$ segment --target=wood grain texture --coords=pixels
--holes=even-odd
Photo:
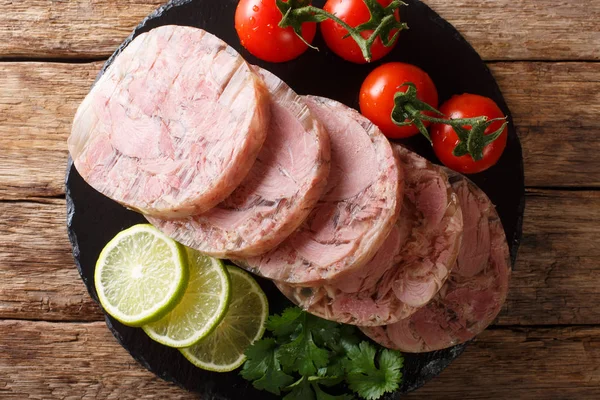
[[[30,0],[22,1],[0,0],[0,7],[3,11],[0,18],[0,57],[65,58],[105,58],[130,34],[133,29],[145,17],[165,1],[161,0],[42,0]]]
[[[600,328],[571,327],[558,329],[542,329],[488,330],[438,377],[419,390],[407,397],[417,399],[466,399],[470,400],[507,399],[539,400],[600,399]]]
[[[600,60],[600,25],[598,21],[600,14],[600,2],[588,1],[510,0],[425,0],[424,2],[455,26],[485,60]]]
[[[600,128],[598,117],[600,113],[600,63],[493,63],[490,67],[511,109],[522,144],[524,153],[526,185],[548,187],[560,186],[577,187],[600,187]]]
[[[40,199],[35,201],[12,203],[0,203],[0,283],[0,318],[29,319],[40,319],[60,321],[78,320],[83,321],[104,319],[98,306],[91,300],[74,264],[66,229],[66,207],[65,200]]]
[[[137,364],[112,336],[103,321],[89,324],[75,323],[59,323],[16,321],[0,321],[0,398],[5,399],[78,399],[190,399],[194,397],[175,386],[161,380]]]
[[[523,240],[516,267],[513,273],[509,295],[504,309],[499,319],[499,324],[510,325],[587,324],[600,324],[600,291],[597,286],[600,281],[600,249],[597,244],[600,237],[600,192],[575,191],[571,192],[534,190],[528,192],[525,215]]]
[[[502,325],[600,324],[600,291],[597,286],[600,279],[600,250],[597,246],[597,240],[600,236],[600,192],[536,191],[528,192],[525,220],[525,232],[519,258],[513,276],[507,303],[498,321]],[[0,318],[69,321],[88,321],[102,319],[97,305],[90,299],[74,265],[65,228],[65,205],[63,200],[41,200],[45,203],[17,202],[0,203],[0,235],[3,239],[0,256]]]
[[[0,321],[0,396],[4,399],[44,399],[49,398],[80,399],[193,399],[197,397],[161,380],[138,365],[111,335],[103,322],[60,324],[24,321]],[[485,332],[462,356],[437,378],[408,398],[447,399],[550,399],[597,398],[600,394],[600,328],[565,328],[552,330],[542,329],[493,330]]]
[[[0,150],[0,199],[9,199],[42,196],[56,196],[64,194],[64,178],[68,153],[66,147],[66,140],[75,111],[92,84],[102,63],[79,65],[36,63],[0,63]]]
[[[600,40],[600,3],[579,1],[525,0],[429,0],[425,2],[456,27],[485,59],[496,60],[537,60],[541,59],[566,60],[600,60],[600,51],[597,44]],[[0,57],[106,58],[144,17],[165,1],[161,0],[54,0],[28,0],[22,1],[0,0],[0,5],[4,11],[0,16],[0,38]]]
[[[546,187],[600,187],[600,141],[597,118],[600,113],[600,63],[493,63],[492,69],[514,114],[518,132],[523,142],[527,185]],[[73,116],[78,105],[89,90],[102,63],[80,64],[40,63],[0,63],[0,149],[0,199],[22,199],[30,197],[55,196],[64,194],[63,184],[67,155],[66,142]]]

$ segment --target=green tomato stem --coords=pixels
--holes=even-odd
[[[289,0],[287,3],[282,0],[277,0],[276,4],[282,14],[282,18],[278,26],[282,28],[292,27],[299,38],[311,48],[316,49],[303,38],[301,27],[304,22],[320,22],[330,19],[340,25],[348,31],[348,35],[356,42],[359,47],[364,58],[369,63],[372,59],[372,55],[371,48],[377,38],[380,37],[385,47],[391,47],[395,42],[401,30],[408,29],[407,25],[396,20],[394,13],[401,5],[407,5],[400,1],[395,1],[385,8],[375,1],[364,0],[369,10],[371,17],[369,21],[357,27],[352,27],[336,16],[322,9],[310,5],[306,5],[308,1]],[[368,30],[374,30],[368,38],[364,38],[361,33]],[[398,29],[390,39],[389,35],[394,29]]]

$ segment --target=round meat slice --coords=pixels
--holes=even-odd
[[[325,193],[302,225],[277,248],[261,256],[250,258],[239,263],[260,276],[293,284],[313,286],[362,268],[373,256],[390,232],[398,217],[402,198],[401,172],[398,161],[394,155],[390,144],[377,127],[353,109],[332,100],[316,97],[304,97],[310,109],[325,126],[329,133],[331,145],[331,170]]]
[[[466,178],[454,173],[451,179],[460,199],[464,217],[464,239],[457,262],[450,277],[438,294],[427,306],[421,309],[409,318],[388,326],[382,327],[363,328],[363,332],[379,343],[387,347],[413,353],[435,351],[463,343],[473,338],[491,324],[500,311],[507,295],[511,271],[508,246],[502,225],[493,205],[484,193]]]
[[[303,288],[277,283],[280,290],[295,303],[312,313],[325,319],[362,326],[378,326],[393,323],[409,316],[432,299],[447,279],[458,255],[463,231],[462,215],[457,196],[452,189],[447,176],[441,168],[432,164],[420,156],[394,144],[394,150],[401,160],[405,175],[405,194],[401,214],[396,225],[378,252],[365,268],[338,280],[332,281],[319,288]]]
[[[128,207],[146,214],[166,218],[183,217],[206,211],[227,198],[248,173],[264,142],[269,118],[269,96],[261,80],[239,54],[220,39],[200,29],[178,26],[163,26],[138,36],[114,60],[81,104],[75,116],[68,146],[78,172],[96,190]]]
[[[203,214],[176,220],[169,220],[147,217],[149,221],[165,233],[183,244],[216,257],[226,258],[258,256],[274,248],[289,236],[306,218],[321,196],[326,185],[330,163],[330,148],[328,136],[323,126],[314,117],[303,100],[276,76],[265,70],[258,70],[271,94],[271,118],[266,141],[247,177],[225,201]]]

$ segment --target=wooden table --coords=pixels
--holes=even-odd
[[[473,345],[438,378],[408,397],[440,399],[600,399],[600,184],[600,2],[596,0],[558,1],[538,0],[428,0],[429,5],[458,28],[486,60],[497,79],[512,110],[524,149],[527,197],[523,242],[506,306],[496,324],[479,337]],[[157,378],[134,362],[109,333],[98,306],[90,299],[74,265],[65,227],[66,214],[63,182],[67,158],[66,141],[75,109],[87,92],[103,62],[144,16],[160,4],[162,0],[0,0],[0,181],[0,399],[99,398],[129,399],[148,398],[191,398],[195,397]]]

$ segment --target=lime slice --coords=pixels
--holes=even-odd
[[[268,316],[268,304],[266,296],[260,287],[250,275],[235,267],[227,266],[231,281],[232,293],[229,308],[224,318],[212,333],[193,346],[180,350],[187,359],[199,368],[217,372],[227,372],[235,369],[242,365],[246,358],[244,354],[247,348],[255,341],[261,338],[264,333],[266,320]]]
[[[140,224],[118,233],[102,251],[96,264],[95,275],[95,285],[99,300],[106,312],[125,325],[138,326],[157,320],[174,308],[183,295],[188,282],[188,266],[184,248],[149,224]]]
[[[225,315],[229,304],[230,290],[230,281],[227,271],[220,260],[205,255],[195,250],[187,248],[187,256],[189,263],[190,279],[184,295],[179,304],[161,319],[142,327],[149,336],[156,341],[170,347],[178,348],[191,346],[213,331]]]

